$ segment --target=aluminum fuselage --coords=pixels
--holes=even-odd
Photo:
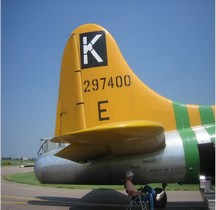
[[[125,171],[131,169],[135,173],[134,182],[138,184],[153,183],[189,183],[198,181],[200,170],[200,157],[193,157],[194,163],[189,167],[186,162],[184,144],[182,139],[178,131],[165,132],[166,144],[165,148],[157,152],[141,156],[137,156],[117,158],[107,157],[90,161],[83,163],[78,163],[55,156],[59,149],[38,156],[37,160],[36,160],[34,169],[37,179],[42,183],[49,183],[92,184],[121,184],[121,179],[124,178]],[[202,134],[203,127],[198,127],[196,128],[200,141],[203,137],[204,144],[206,145],[207,141],[211,141],[206,139],[206,135]],[[190,145],[197,148],[190,148],[192,152],[193,149],[198,150],[199,143],[196,139],[196,145]],[[186,174],[191,173],[190,180],[186,180]]]

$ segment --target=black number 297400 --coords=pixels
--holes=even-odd
[[[108,78],[106,77],[99,78],[95,78],[91,80],[84,80],[83,85],[84,89],[84,93],[87,93],[93,91],[103,90],[107,88],[118,88],[127,87],[131,86],[131,80],[130,75],[122,75],[124,76],[119,75],[114,77],[112,76]]]

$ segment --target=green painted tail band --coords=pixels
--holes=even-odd
[[[186,129],[179,130],[179,133],[182,139],[183,145],[184,148],[186,169],[185,180],[186,183],[195,183],[198,181],[199,169],[200,164],[199,160],[199,156],[198,145],[196,137],[194,131],[190,128]]]
[[[186,166],[185,182],[191,183],[195,182],[194,183],[198,181],[197,178],[199,177],[200,167],[200,158],[199,154],[198,143],[195,132],[194,131],[191,127],[191,126],[190,122],[195,120],[189,118],[191,117],[190,116],[197,118],[195,119],[200,122],[196,124],[199,125],[204,127],[209,136],[208,138],[210,143],[211,141],[214,145],[215,143],[215,119],[212,107],[210,106],[199,106],[198,108],[196,105],[193,111],[193,106],[190,107],[190,111],[192,108],[193,114],[189,113],[188,105],[181,104],[173,102],[173,106],[176,124],[176,127],[182,139],[184,149],[185,157],[185,168]],[[198,114],[195,116],[194,113]]]
[[[190,119],[188,111],[188,107],[189,105],[180,104],[180,103],[173,102],[174,116],[175,114],[176,128],[178,129],[189,128],[191,127],[190,123]],[[215,123],[215,119],[212,107],[210,106],[199,106],[199,110],[198,115],[200,115],[196,117],[199,117],[201,121],[199,125],[206,125]]]
[[[199,108],[201,119],[202,125],[215,123],[214,113],[213,112],[212,107],[206,106],[200,106]]]
[[[173,102],[174,113],[175,113],[176,126],[178,130],[181,129],[185,128],[189,128],[190,126],[190,122],[188,113],[187,108],[187,106],[185,105]]]

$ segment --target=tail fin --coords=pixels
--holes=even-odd
[[[201,124],[214,122],[214,107],[203,107],[188,105],[177,104],[157,94],[142,82],[132,71],[124,59],[113,37],[103,27],[93,24],[88,24],[79,27],[73,32],[68,41],[64,51],[62,62],[59,93],[56,120],[56,130],[55,135],[58,136],[72,132],[108,123],[136,120],[143,120],[154,121],[162,124],[166,130],[170,130],[182,127],[194,126]]]

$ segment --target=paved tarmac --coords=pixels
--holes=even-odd
[[[24,210],[28,209],[33,210],[61,210],[65,209],[70,210],[102,210],[121,210],[125,209],[129,203],[129,199],[126,194],[124,190],[120,191],[106,189],[90,190],[72,190],[43,187],[34,186],[28,185],[9,182],[2,179],[1,182],[1,210],[14,210],[12,209],[20,210]],[[207,209],[199,191],[167,191],[168,202],[164,210],[178,209],[191,210],[201,210]],[[1,173],[2,177],[9,174],[18,173],[23,173],[28,172],[33,170],[33,168],[5,167],[1,167]],[[140,209],[138,208],[132,208],[135,209]]]

